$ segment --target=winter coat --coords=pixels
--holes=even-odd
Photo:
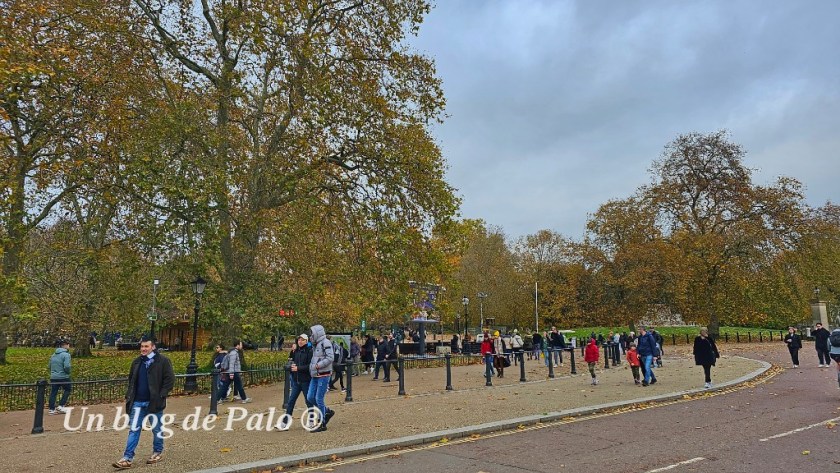
[[[229,351],[220,351],[220,352],[216,354],[213,363],[214,367],[218,369],[221,369],[221,365],[224,359],[227,355]]]
[[[783,340],[787,343],[789,350],[801,349],[802,347],[801,339],[798,334],[794,333],[788,333]]]
[[[239,373],[242,371],[240,354],[238,349],[232,348],[225,357],[222,362],[220,368],[222,372],[229,373]]]
[[[815,339],[815,348],[818,350],[829,350],[829,342],[830,332],[823,327],[811,333]]]
[[[694,341],[694,345],[693,352],[696,365],[710,365],[714,366],[717,358],[719,358],[719,353],[714,340],[708,337],[697,336]]]
[[[552,332],[550,335],[550,341],[551,347],[556,349],[559,348],[565,348],[565,343],[564,336],[558,332]]]
[[[590,339],[590,342],[586,345],[584,355],[584,360],[588,363],[596,363],[599,361],[600,353],[599,349],[594,339]]]
[[[541,349],[543,340],[541,335],[538,333],[534,333],[532,336],[533,346],[538,348]]]
[[[482,356],[489,354],[493,354],[494,346],[492,342],[489,338],[485,338],[482,342],[480,352]]]
[[[316,325],[311,328],[313,347],[313,355],[310,364],[310,374],[312,378],[331,375],[334,358],[333,345],[331,341],[326,338],[326,333],[324,327],[320,325]]]
[[[69,352],[66,348],[60,347],[55,350],[49,361],[50,377],[51,380],[65,380],[70,378],[71,368],[71,357]]]
[[[660,355],[659,349],[653,336],[650,332],[646,332],[644,335],[640,335],[637,342],[637,352],[640,357],[650,356],[657,357]]]
[[[511,344],[513,349],[519,349],[523,347],[524,343],[522,337],[517,333],[518,334],[514,334],[511,340]]]
[[[170,360],[160,353],[156,353],[147,369],[144,364],[145,356],[139,356],[133,361],[129,372],[127,392],[126,393],[126,412],[130,412],[135,398],[137,387],[137,382],[140,369],[146,369],[149,387],[150,399],[148,409],[148,413],[153,414],[163,411],[166,406],[166,398],[174,386],[175,378],[174,371]]]
[[[387,340],[382,340],[377,346],[376,361],[384,361],[388,354],[389,345]]]
[[[628,362],[631,366],[639,367],[641,365],[638,354],[635,348],[628,349],[626,353],[626,357]]]
[[[313,348],[307,344],[302,347],[295,345],[292,353],[291,360],[298,368],[297,372],[291,372],[291,376],[298,384],[309,382],[311,379],[309,368],[313,354]]]
[[[504,352],[506,351],[505,348],[504,343],[501,337],[495,337],[493,340],[493,345],[494,353],[498,356],[503,356]]]

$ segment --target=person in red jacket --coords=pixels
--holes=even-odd
[[[595,367],[599,360],[600,353],[595,339],[591,337],[589,344],[585,348],[584,356],[584,360],[588,363],[588,368],[592,378],[591,385],[597,385],[598,381],[595,372]]]
[[[626,356],[628,362],[631,368],[633,374],[634,382],[637,386],[641,383],[640,378],[640,365],[641,365],[638,354],[636,350],[635,343],[631,342],[627,351]]]
[[[483,334],[483,336],[480,351],[485,363],[485,378],[489,378],[493,376],[494,349],[494,345],[489,333],[486,329]]]

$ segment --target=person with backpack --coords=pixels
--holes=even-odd
[[[233,383],[234,393],[239,395],[240,402],[244,404],[252,402],[252,399],[248,398],[244,390],[241,377],[242,367],[242,360],[240,354],[243,348],[242,340],[234,340],[233,347],[224,358],[221,363],[220,369],[224,373],[220,378],[222,385],[218,394],[219,400],[223,394],[226,395],[231,384]]]
[[[216,355],[214,357],[213,364],[215,369],[219,369],[221,372],[221,365],[228,353],[223,344],[215,344]],[[224,392],[222,392],[223,381],[223,377],[224,373],[220,373],[220,374],[217,392],[218,402],[222,402],[226,400],[228,394],[227,390]]]
[[[694,340],[693,354],[695,359],[695,364],[699,366],[703,366],[705,377],[705,381],[704,388],[708,389],[712,387],[711,380],[711,367],[716,364],[716,359],[720,356],[714,340],[709,336],[707,328],[701,328],[700,333]]]
[[[341,392],[345,394],[346,390],[344,383],[344,375],[347,361],[349,356],[348,351],[340,341],[332,341],[332,336],[327,337],[333,342],[334,355],[333,374],[329,386],[329,391],[336,391],[335,382],[339,381],[341,388]]]
[[[311,379],[307,395],[309,403],[318,407],[321,417],[321,424],[309,432],[314,433],[327,431],[327,424],[335,413],[325,405],[325,395],[327,391],[332,373],[334,361],[333,343],[327,337],[323,325],[315,325],[310,328],[313,342],[313,354],[309,367]]]
[[[524,342],[517,329],[514,329],[512,333],[511,342],[511,347],[512,355],[514,359],[514,364],[516,364],[519,357],[523,350]]]
[[[659,348],[654,338],[650,332],[647,332],[645,327],[639,327],[640,332],[637,343],[637,351],[640,358],[644,377],[641,385],[645,387],[658,382],[653,372],[654,359],[659,355]]]
[[[797,333],[796,335],[796,328],[791,325],[788,329],[789,333],[785,336],[784,341],[786,343],[791,357],[793,368],[798,368],[799,364],[799,351],[802,347],[801,339]]]
[[[829,338],[830,342],[830,355],[831,359],[835,361],[835,365],[837,370],[837,374],[838,386],[840,389],[840,328],[835,328],[831,333]]]
[[[818,322],[815,325],[815,329],[812,333],[815,340],[815,346],[819,360],[819,367],[828,367],[830,363],[829,339],[831,334],[828,330],[824,328],[822,324]]]

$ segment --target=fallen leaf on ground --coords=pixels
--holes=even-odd
[[[228,453],[232,451],[232,449],[230,448],[221,448],[220,451],[222,453]]]
[[[802,453],[802,455],[809,455],[810,453],[810,451],[808,450],[804,450]]]

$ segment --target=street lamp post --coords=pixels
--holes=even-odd
[[[466,338],[468,331],[469,320],[468,317],[468,309],[469,299],[465,294],[462,298],[462,303],[464,307],[464,338]]]
[[[148,317],[151,322],[150,333],[150,337],[152,341],[156,342],[155,329],[155,323],[157,319],[156,306],[156,294],[160,283],[159,279],[153,279],[153,293],[152,308],[150,313]]]
[[[484,327],[483,306],[483,301],[488,295],[489,294],[483,292],[479,292],[477,295],[480,300],[480,318],[481,328],[483,331]]]
[[[187,376],[185,380],[184,391],[190,393],[197,391],[196,371],[198,367],[195,359],[197,338],[197,324],[200,306],[200,298],[204,291],[207,282],[199,276],[191,284],[195,299],[193,327],[190,362],[187,366],[186,372]]]

